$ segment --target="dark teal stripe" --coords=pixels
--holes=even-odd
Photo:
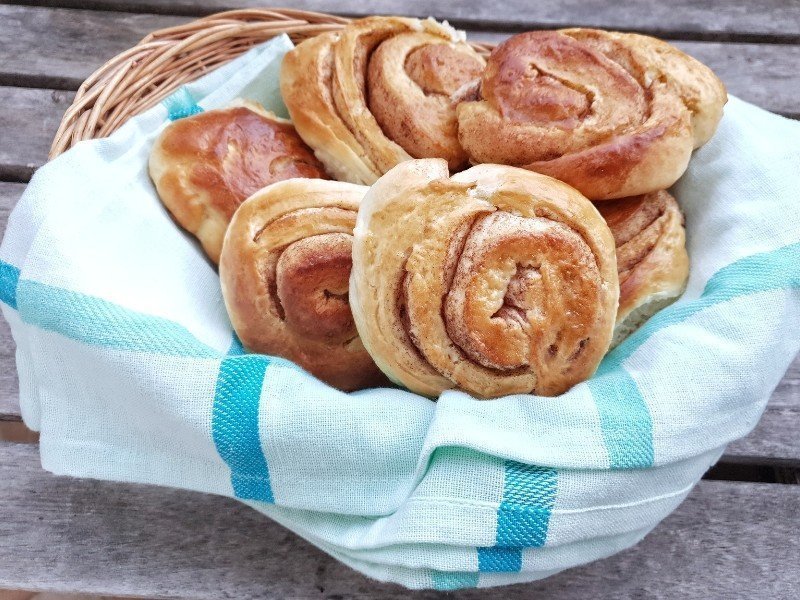
[[[745,257],[721,269],[708,281],[700,298],[691,302],[675,304],[660,311],[624,342],[606,356],[595,375],[588,383],[598,408],[602,433],[609,455],[611,468],[617,469],[650,467],[654,464],[654,453],[651,415],[636,383],[621,364],[658,331],[681,322],[710,307],[742,296],[779,289],[800,289],[800,242],[776,250]]]
[[[259,411],[262,388],[267,368],[270,362],[269,357],[261,355],[241,355],[242,347],[235,335],[230,353],[221,363],[216,385],[212,414],[212,436],[218,452],[231,470],[231,481],[234,494],[237,498],[274,503],[267,462],[262,448],[259,426]]]
[[[505,479],[503,496],[498,512],[497,545],[505,547],[539,547],[545,544],[551,509],[554,505],[557,487],[557,471],[553,468],[530,465],[508,460],[505,466]]]
[[[20,270],[16,267],[10,264],[0,261],[0,301],[17,310],[17,290],[20,274]]]
[[[170,320],[129,310],[102,299],[23,279],[18,283],[16,296],[17,308],[24,322],[86,344],[136,352],[144,352],[172,356],[200,358],[219,358],[221,353],[202,343],[184,327]]]
[[[478,566],[479,572],[517,572],[521,571],[522,565],[522,550],[519,548],[503,547],[478,547]]]
[[[182,87],[162,101],[168,112],[169,119],[173,121],[179,119],[203,112],[203,110],[195,101],[186,87]]]
[[[557,490],[557,469],[530,465],[510,460],[505,463],[504,489],[497,518],[496,546],[478,548],[478,563],[480,572],[519,572],[522,567],[522,549],[545,546],[551,513],[554,506]]]

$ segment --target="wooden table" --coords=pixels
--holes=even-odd
[[[0,587],[139,596],[207,598],[444,598],[434,591],[411,594],[396,586],[375,583],[339,564],[288,531],[233,500],[176,490],[54,477],[40,469],[36,444],[0,442]],[[605,560],[533,584],[513,586],[498,592],[474,590],[445,595],[467,599],[497,594],[507,598],[797,598],[800,585],[800,363],[796,360],[772,397],[759,426],[745,439],[734,443],[683,504],[637,547]],[[609,0],[552,0],[548,2],[467,0],[433,3],[427,0],[307,0],[296,7],[355,15],[365,11],[437,16],[469,31],[471,39],[496,41],[514,31],[575,25],[633,30],[660,35],[710,65],[723,78],[731,93],[792,118],[800,118],[800,4],[795,0],[711,0],[643,1],[635,5]],[[0,5],[0,230],[34,170],[43,163],[61,116],[82,80],[107,59],[134,44],[151,30],[181,23],[197,15],[260,3],[248,0],[90,0],[33,0]],[[13,344],[6,323],[0,319],[0,420],[19,421]]]

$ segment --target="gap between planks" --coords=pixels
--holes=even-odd
[[[107,60],[132,46],[153,30],[185,23],[189,19],[167,15],[141,14],[4,5],[0,4],[0,39],[6,39],[7,55],[0,66],[0,85],[19,87],[75,90],[86,77]],[[742,43],[677,42],[677,46],[712,67],[725,82],[731,92],[775,112],[795,117],[800,116],[800,105],[792,91],[800,86],[800,78],[796,66],[800,61],[800,45],[779,46]],[[499,32],[495,29],[470,28],[470,39],[496,42],[508,37],[508,33]]]
[[[398,14],[423,18],[429,16],[447,20],[456,27],[468,29],[489,29],[511,33],[535,29],[552,29],[570,27],[595,27],[639,32],[665,39],[778,44],[800,44],[800,10],[781,0],[762,0],[758,10],[753,10],[750,0],[737,0],[724,3],[690,0],[681,0],[666,3],[660,0],[650,0],[634,3],[616,3],[605,0],[556,0],[545,3],[532,3],[526,0],[507,0],[498,12],[496,4],[480,0],[452,0],[438,3],[427,0],[373,0],[367,4],[359,0],[306,0],[301,2],[277,2],[276,6],[331,13],[351,17],[361,17],[373,14]],[[108,12],[144,13],[190,17],[201,17],[217,12],[245,8],[264,8],[270,6],[261,0],[177,0],[169,2],[158,0],[12,0],[8,4],[57,8],[87,9]]]
[[[366,579],[245,505],[232,499],[167,488],[57,477],[41,470],[35,446],[0,443],[0,495],[0,587],[155,597],[273,599],[290,597],[365,600],[372,598],[427,600],[496,598],[498,590],[468,590],[446,595],[430,591],[416,592]],[[656,599],[699,597],[714,600],[763,597],[791,598],[800,585],[800,571],[796,567],[800,541],[794,530],[800,493],[797,486],[701,481],[683,504],[637,546],[604,560],[570,570],[541,581],[502,588],[502,596],[511,600],[530,598],[569,600],[591,597],[644,597]]]

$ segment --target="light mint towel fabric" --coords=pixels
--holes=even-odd
[[[38,171],[12,215],[0,250],[0,304],[16,341],[21,404],[26,424],[40,431],[42,466],[58,474],[180,487],[239,498],[364,574],[411,587],[449,589],[528,581],[617,552],[636,543],[679,504],[728,443],[750,432],[800,344],[800,125],[731,98],[717,135],[696,154],[674,191],[686,215],[691,271],[687,292],[606,357],[595,377],[556,399],[519,395],[484,403],[452,390],[435,402],[395,388],[344,394],[326,386],[283,359],[244,354],[232,333],[215,273],[194,241],[175,226],[159,201],[145,170],[151,142],[168,121],[248,96],[285,115],[276,85],[280,58],[292,46],[285,36],[260,47],[177,92],[106,139],[84,142]]]

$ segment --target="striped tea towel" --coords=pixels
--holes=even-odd
[[[42,466],[58,474],[179,487],[239,498],[364,574],[418,588],[449,589],[530,581],[634,545],[679,504],[728,443],[749,433],[800,345],[800,125],[732,98],[716,137],[698,152],[674,192],[686,214],[691,273],[686,293],[606,357],[595,377],[556,399],[521,395],[485,402],[451,390],[435,402],[398,389],[377,389],[348,394],[335,391],[281,358],[245,354],[232,333],[216,275],[196,243],[175,226],[158,199],[145,169],[151,143],[169,120],[221,105],[238,96],[253,98],[283,114],[277,81],[280,58],[292,46],[285,36],[260,47],[181,90],[107,139],[83,142],[38,171],[11,217],[0,252],[0,300],[16,341],[21,401],[25,423],[41,432]]]

